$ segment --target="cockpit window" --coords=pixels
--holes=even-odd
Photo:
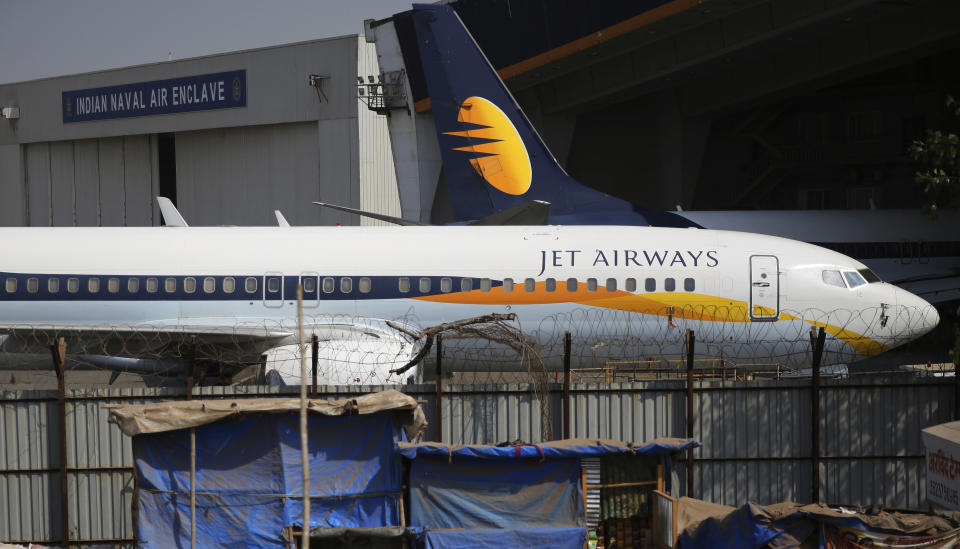
[[[880,278],[872,271],[868,267],[863,269],[859,269],[857,272],[870,284],[882,282]]]
[[[822,273],[822,278],[824,283],[838,287],[845,288],[846,286],[841,275],[839,271],[831,270],[824,270]]]
[[[854,271],[844,271],[843,274],[850,288],[855,288],[867,284],[866,280],[858,273]]]

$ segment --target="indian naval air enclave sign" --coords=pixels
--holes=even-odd
[[[245,70],[233,71],[89,89],[66,91],[62,92],[63,123],[111,119],[240,107],[246,106],[246,85]]]

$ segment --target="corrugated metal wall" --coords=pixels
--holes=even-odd
[[[925,507],[924,464],[920,432],[924,427],[952,420],[953,380],[880,380],[870,382],[828,381],[821,388],[821,499],[825,502],[915,508]],[[734,506],[748,501],[764,504],[787,500],[806,502],[811,498],[810,389],[807,380],[741,382],[708,382],[696,385],[694,435],[704,445],[695,452],[695,497]],[[73,392],[67,406],[67,443],[71,538],[89,541],[132,541],[133,535],[131,512],[133,488],[130,440],[106,421],[109,403],[183,399],[181,389],[160,388]],[[59,448],[56,394],[49,391],[0,393],[0,541],[49,542],[59,540]],[[639,442],[662,436],[683,437],[686,423],[685,385],[681,380],[638,383],[573,385],[571,399],[571,436],[609,438]],[[526,385],[444,387],[442,425],[445,443],[492,443],[518,440],[541,442],[541,407]],[[436,440],[436,403],[433,385],[403,386],[404,391],[422,401],[429,421],[427,440]],[[277,387],[210,387],[197,390],[200,397],[241,397],[281,393]],[[550,401],[552,429],[559,436],[562,431],[562,392],[553,384]],[[329,387],[320,389],[324,398],[339,398],[378,388]],[[677,469],[683,486],[684,462]]]
[[[158,177],[155,139],[150,134],[96,139],[35,143],[23,145],[22,190],[8,189],[3,192],[11,201],[4,206],[4,212],[18,210],[24,213],[17,219],[27,226],[148,226],[160,224],[153,207],[153,198],[156,194]],[[15,225],[8,218],[4,224]]]
[[[360,209],[397,217],[401,216],[400,200],[386,116],[378,114],[368,109],[362,101],[358,101]],[[374,43],[369,43],[361,36],[358,42],[358,76],[365,77],[371,75],[376,76],[379,72],[376,47]],[[360,225],[392,225],[378,220],[362,217]]]

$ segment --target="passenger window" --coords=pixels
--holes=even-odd
[[[15,293],[17,289],[17,279],[13,278],[7,278],[5,284],[5,291],[8,293]]]
[[[280,281],[280,277],[267,277],[267,291],[272,294],[279,293],[281,284]]]
[[[353,281],[351,277],[341,277],[340,282],[340,289],[341,293],[351,293],[353,289]]]
[[[247,277],[244,282],[245,290],[247,293],[252,294],[256,293],[258,288],[258,283],[257,278],[253,277]]]
[[[60,282],[59,278],[49,278],[48,281],[48,293],[58,293],[60,288]]]
[[[536,288],[536,284],[535,279],[531,278],[526,278],[524,284],[524,288],[526,292],[531,293],[535,292]]]
[[[88,279],[88,291],[91,293],[98,293],[100,289],[100,282],[99,278],[94,277]]]
[[[420,293],[427,293],[431,291],[431,279],[427,277],[421,277],[419,280],[419,289]]]
[[[636,279],[634,278],[628,278],[625,282],[625,290],[629,292],[635,292],[637,288]]]
[[[503,291],[506,292],[512,292],[513,290],[514,283],[512,278],[505,278],[503,281]]]
[[[545,282],[545,288],[547,292],[555,292],[556,290],[556,279],[552,278],[547,278]]]
[[[577,278],[568,278],[566,282],[567,292],[576,292],[578,289],[578,282]]]
[[[488,292],[490,291],[492,287],[492,283],[491,279],[487,278],[482,278],[480,282],[480,288],[482,292]]]
[[[606,290],[609,292],[615,292],[617,289],[617,280],[614,278],[608,278],[606,282]]]
[[[469,292],[473,290],[473,278],[462,278],[460,286],[461,286],[461,292]]]
[[[308,277],[302,277],[301,282],[304,293],[313,294],[316,290],[316,278],[312,276]]]
[[[684,290],[688,292],[693,292],[695,289],[695,280],[692,278],[685,278],[684,281]]]
[[[335,282],[334,278],[330,277],[326,277],[323,279],[322,286],[323,292],[329,294],[335,292]]]
[[[118,278],[109,278],[107,286],[109,293],[119,293],[120,283]]]
[[[36,278],[27,278],[27,291],[30,293],[37,293],[39,289],[39,280]]]
[[[140,280],[137,278],[129,278],[127,282],[127,292],[133,294],[138,293],[140,285]]]
[[[146,291],[149,293],[156,293],[159,288],[159,283],[157,278],[147,278],[146,283]]]
[[[831,270],[824,270],[822,273],[822,279],[824,283],[838,287],[845,288],[846,286],[841,275],[839,271]]]
[[[176,292],[177,288],[177,283],[176,279],[172,277],[165,278],[164,287],[166,293],[172,293]]]
[[[856,272],[850,271],[844,271],[843,275],[847,282],[850,288],[855,288],[867,284],[861,275]]]
[[[398,288],[399,292],[404,293],[409,293],[411,285],[410,284],[410,279],[407,277],[400,277],[398,280]]]
[[[448,293],[452,291],[452,282],[451,278],[447,277],[442,277],[440,283],[440,288],[442,293]]]
[[[676,290],[676,288],[675,279],[671,278],[665,278],[664,290],[668,292],[672,292]]]
[[[358,282],[358,290],[362,293],[369,293],[372,288],[372,283],[370,278],[366,277],[361,277]]]
[[[70,293],[78,293],[80,285],[79,279],[75,278],[69,278],[67,281],[67,291]]]
[[[598,284],[597,279],[593,278],[588,278],[587,281],[587,291],[590,292],[596,292],[598,288]]]
[[[223,279],[222,287],[224,292],[229,294],[234,292],[236,288],[236,283],[234,277],[227,277]]]
[[[184,279],[183,287],[185,292],[191,294],[195,292],[197,287],[196,279],[192,277],[188,277]]]
[[[216,291],[216,280],[212,277],[205,277],[203,283],[203,289],[205,293],[210,294]]]
[[[656,279],[652,278],[645,279],[645,284],[644,288],[646,292],[656,292]]]

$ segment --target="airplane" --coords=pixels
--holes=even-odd
[[[420,59],[443,165],[443,184],[434,208],[452,223],[465,223],[536,200],[551,204],[545,224],[580,225],[606,224],[677,227],[702,227],[769,234],[821,245],[861,260],[878,275],[936,303],[960,298],[960,243],[955,236],[960,214],[945,211],[933,222],[919,211],[893,210],[828,211],[652,211],[585,186],[565,173],[450,5],[414,5],[413,9],[393,16],[394,25],[415,39],[403,43],[404,48],[416,47],[416,52],[404,52],[404,59]]]
[[[828,334],[823,364],[842,363],[886,351],[932,330],[940,318],[925,300],[880,280],[860,262],[824,248],[770,236],[692,228],[600,226],[292,227],[174,227],[130,228],[1,228],[0,238],[5,243],[0,272],[0,362],[14,361],[26,354],[48,353],[50,341],[64,336],[68,354],[107,361],[177,361],[189,353],[199,362],[245,366],[258,363],[263,353],[295,353],[298,345],[296,288],[303,287],[304,330],[323,341],[319,380],[331,384],[388,384],[417,379],[416,367],[401,376],[392,372],[415,358],[424,342],[409,335],[444,322],[493,313],[514,313],[518,326],[543,357],[558,357],[564,331],[573,334],[573,367],[585,367],[627,357],[683,358],[685,329],[695,330],[698,356],[724,358],[733,363],[765,362],[800,367],[809,362],[809,328],[822,326]],[[508,348],[467,338],[445,341],[445,362],[452,370],[485,367],[503,371],[523,367]],[[294,371],[277,371],[281,378],[292,379]]]

